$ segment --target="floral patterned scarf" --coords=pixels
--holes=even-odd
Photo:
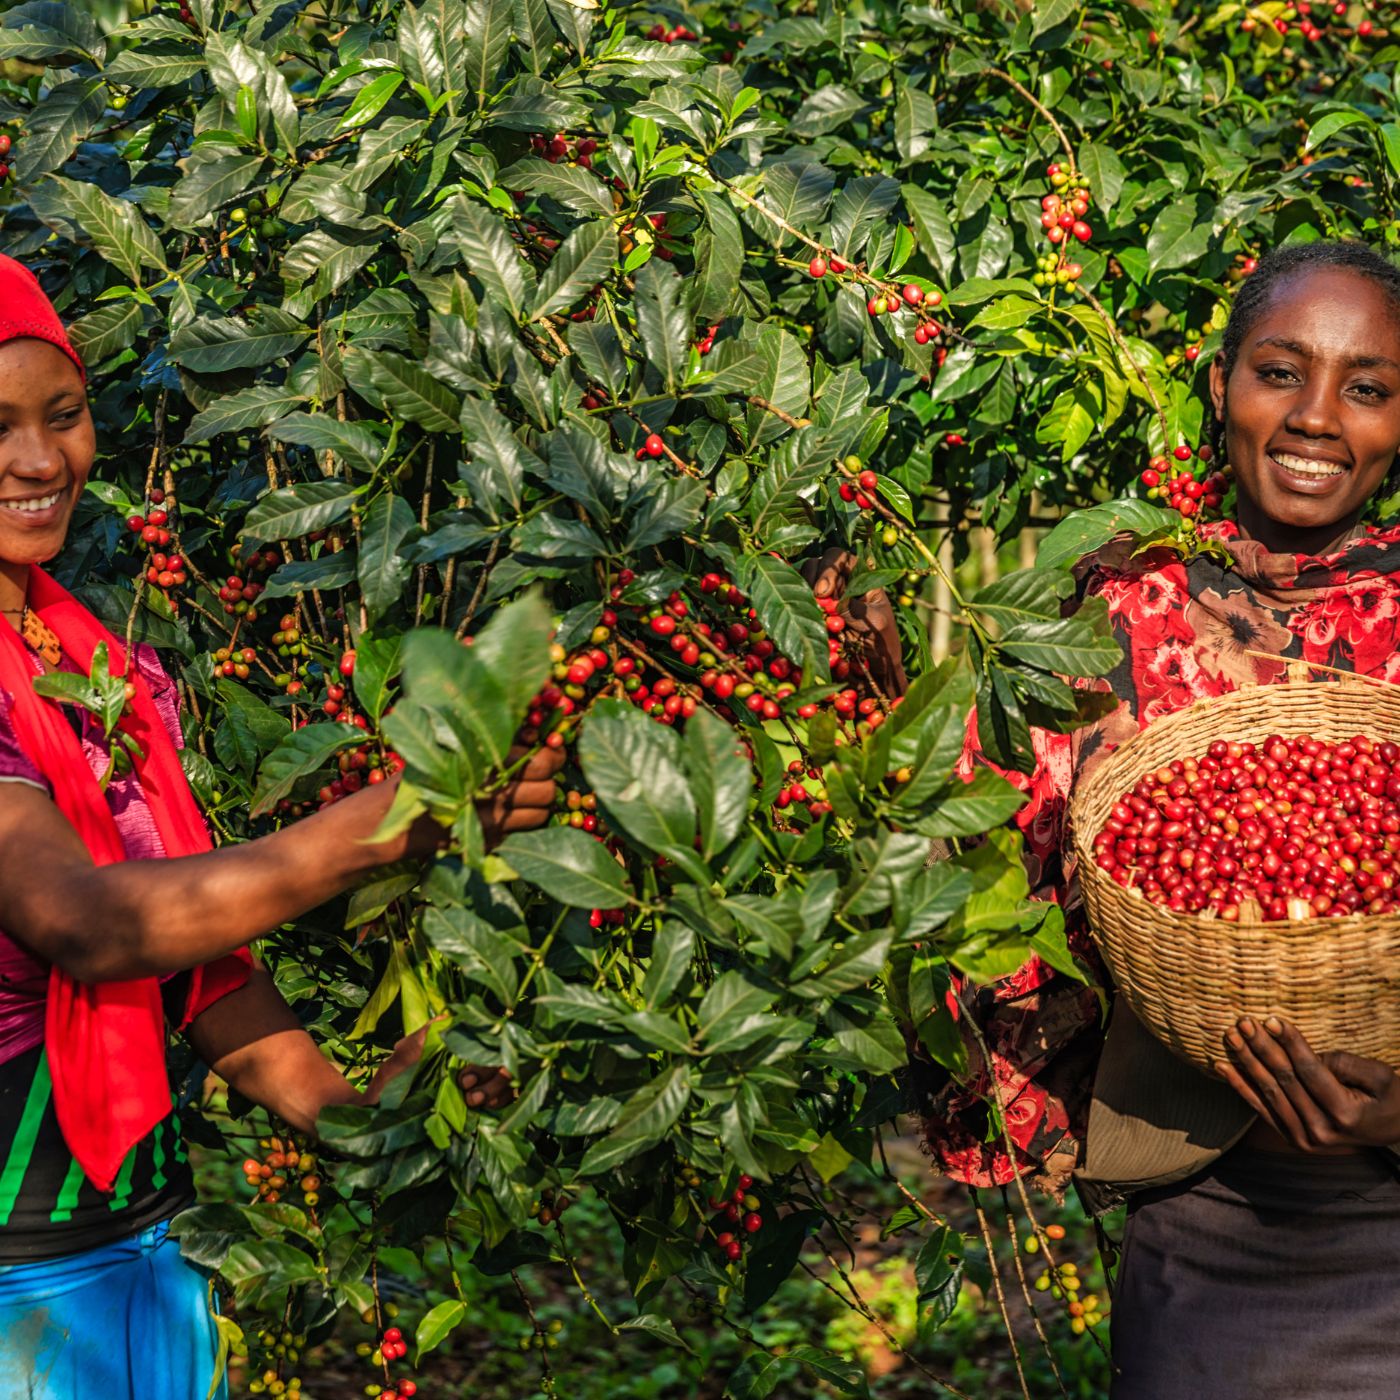
[[[1244,683],[1282,682],[1289,659],[1400,681],[1400,528],[1371,529],[1328,556],[1273,554],[1226,522],[1201,531],[1221,546],[1228,559],[1202,553],[1188,563],[1169,549],[1154,549],[1133,558],[1129,544],[1116,542],[1082,562],[1081,596],[1103,598],[1124,660],[1096,687],[1110,689],[1121,703],[1109,715],[1071,735],[1035,734],[1037,770],[1023,782],[1029,799],[1019,816],[1033,891],[1065,906],[1071,948],[1096,966],[1067,852],[1066,817],[1072,785],[1140,728],[1203,697],[1222,694]],[[931,1154],[946,1174],[974,1186],[1004,1185],[1018,1172],[1042,1170],[1053,1156],[1062,1164],[1080,1153],[1102,1033],[1099,995],[1034,958],[1010,977],[950,1000],[956,1014],[974,1014],[990,1053],[990,1066],[971,1034],[965,1035],[973,1068],[969,1083],[944,1082],[926,1113],[925,1130]],[[1015,1166],[990,1123],[987,1105],[994,1079],[1016,1152]]]

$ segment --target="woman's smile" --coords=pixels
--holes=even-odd
[[[1275,474],[1281,488],[1289,491],[1302,492],[1311,496],[1324,496],[1343,489],[1345,479],[1350,470],[1350,463],[1333,454],[1325,454],[1314,448],[1306,447],[1270,447],[1266,453],[1267,461],[1276,469]]]
[[[64,486],[44,494],[0,500],[0,508],[9,522],[25,529],[45,529],[67,519],[70,486]]]

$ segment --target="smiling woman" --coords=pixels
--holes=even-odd
[[[442,832],[426,819],[390,840],[374,839],[394,796],[395,780],[371,786],[294,826],[234,848],[214,851],[181,767],[177,690],[147,647],[127,658],[122,644],[39,567],[58,553],[95,458],[83,369],[37,280],[19,264],[0,255],[0,918],[0,1370],[34,1400],[212,1395],[217,1344],[205,1280],[165,1234],[171,1217],[193,1199],[192,1176],[174,1123],[165,1052],[175,1031],[231,1086],[301,1132],[312,1132],[322,1108],[377,1098],[385,1084],[420,1058],[430,1027],[413,1028],[363,1091],[353,1087],[312,1041],[245,945],[351,886],[383,863],[429,855]],[[67,710],[34,687],[51,670],[88,675],[104,647],[112,676],[125,678],[127,701],[116,727],[135,743],[134,765],[114,768],[115,734],[85,710]],[[553,799],[558,757],[543,749],[481,814],[489,836],[543,824]],[[512,1093],[507,1074],[468,1068],[461,1081],[474,1107],[500,1107]],[[171,910],[199,911],[197,919],[171,918]]]
[[[1400,271],[1358,244],[1312,244],[1279,250],[1241,287],[1210,378],[1216,437],[1235,473],[1240,529],[1271,548],[1326,555],[1354,532],[1365,508],[1394,467],[1400,434]]]
[[[1389,1400],[1400,1392],[1400,1356],[1392,1340],[1400,1292],[1392,1265],[1400,1253],[1400,1080],[1391,1066],[1345,1054],[1345,1047],[1310,1047],[1284,1022],[1243,1020],[1223,1040],[1218,1079],[1179,1061],[1116,1000],[1105,1037],[1095,993],[1035,960],[998,984],[962,995],[982,1031],[967,1047],[975,1065],[991,1052],[983,1082],[942,1087],[927,1118],[930,1144],[948,1174],[977,1186],[998,1185],[1027,1170],[1074,1182],[1096,1213],[1126,1202],[1129,1210],[1112,1310],[1113,1400],[1231,1400],[1269,1394],[1300,1400]],[[1106,683],[1119,704],[1101,720],[1068,736],[1036,735],[1038,764],[1019,821],[1038,892],[1063,906],[1072,948],[1093,960],[1074,872],[1065,862],[1070,794],[1113,749],[1158,717],[1239,686],[1283,680],[1290,659],[1400,681],[1400,528],[1366,524],[1366,512],[1400,462],[1400,271],[1360,244],[1316,243],[1271,252],[1239,291],[1211,376],[1215,447],[1234,475],[1237,518],[1200,530],[1210,548],[1185,561],[1169,550],[1110,546],[1080,564],[1081,596],[1102,597],[1125,658]],[[1229,885],[1263,856],[1195,845],[1189,867],[1165,869],[1150,837],[1121,854],[1132,865],[1151,866],[1176,908],[1198,913],[1219,883]],[[983,1098],[996,1086],[1014,1153],[989,1140]],[[1290,893],[1317,894],[1332,855],[1290,872]]]

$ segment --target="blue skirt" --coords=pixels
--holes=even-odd
[[[182,1258],[177,1240],[168,1238],[168,1222],[161,1222],[133,1236],[83,1253],[0,1268],[0,1368],[10,1393],[36,1400],[146,1400],[157,1396],[180,1400],[203,1400],[210,1395],[219,1347],[208,1276]],[[226,1383],[222,1378],[213,1396],[226,1400]]]

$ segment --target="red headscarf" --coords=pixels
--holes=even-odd
[[[165,1062],[165,1027],[158,979],[148,978],[116,983],[83,984],[55,967],[50,973],[44,1038],[58,1121],[66,1143],[90,1180],[109,1191],[126,1155],[172,1108]],[[104,794],[58,704],[35,693],[33,664],[16,630],[0,617],[0,686],[13,700],[13,726],[24,752],[50,782],[56,805],[79,834],[96,865],[125,860],[125,850]],[[146,753],[136,768],[167,857],[182,857],[210,850],[209,835],[182,771],[177,750],[137,669],[128,676],[136,690],[123,725]],[[40,569],[31,567],[26,604],[58,638],[67,656],[86,672],[98,644],[106,643],[112,675],[126,673],[125,649],[93,615]],[[0,343],[30,335],[55,345],[83,369],[54,310],[30,271],[0,254]],[[245,949],[193,971],[183,1023],[246,981],[251,960]]]
[[[86,380],[85,367],[70,341],[57,313],[32,272],[25,266],[8,255],[0,254],[0,344],[19,338],[37,338],[54,345],[69,357]]]

